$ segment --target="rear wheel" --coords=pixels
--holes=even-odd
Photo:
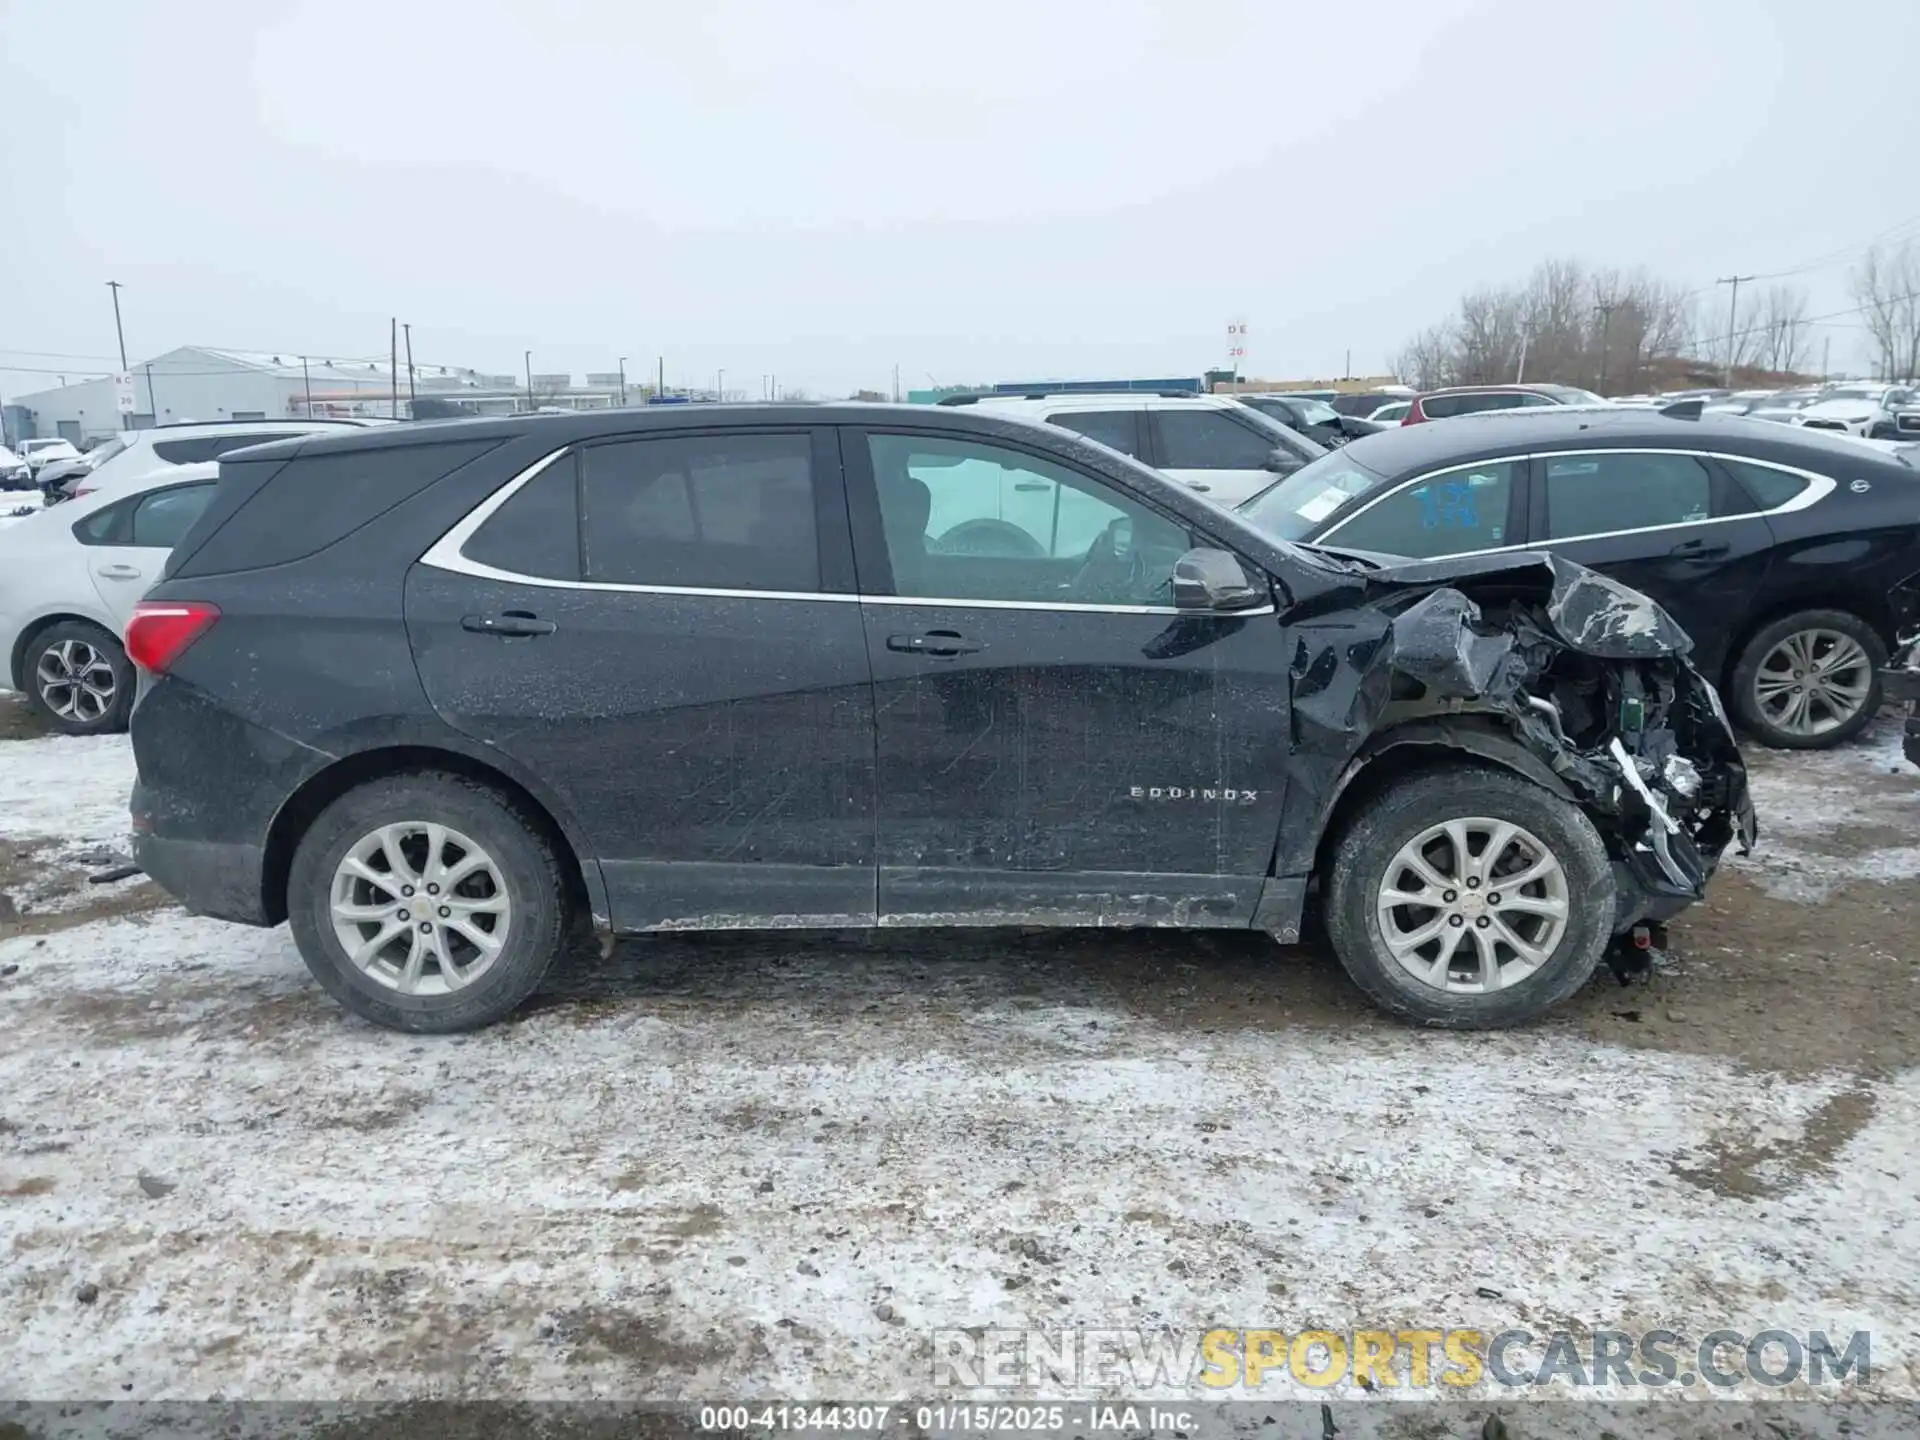
[[[1579,807],[1510,772],[1483,766],[1456,765],[1417,773],[1394,783],[1361,806],[1334,848],[1326,911],[1329,934],[1341,962],[1357,985],[1379,1006],[1410,1022],[1447,1028],[1495,1028],[1528,1022],[1577,991],[1591,975],[1611,934],[1615,902],[1609,862],[1597,831]]]
[[[463,777],[428,772],[375,780],[340,797],[317,818],[298,845],[289,877],[289,921],[303,957],[322,986],[350,1011],[380,1026],[412,1032],[445,1033],[478,1028],[506,1017],[533,991],[563,947],[568,922],[567,892],[556,853],[538,821],[508,797]]]
[[[71,735],[113,734],[126,729],[136,686],[135,672],[118,640],[102,628],[84,621],[61,621],[38,633],[28,645],[23,658],[23,679],[28,701],[54,728]]]
[[[1882,700],[1882,673],[1888,660],[1884,643],[1870,625],[1848,612],[1819,609],[1790,614],[1763,627],[1745,646],[1735,666],[1731,689],[1734,709],[1746,729],[1763,743],[1773,748],[1814,749],[1838,745],[1860,733],[1870,723]]]

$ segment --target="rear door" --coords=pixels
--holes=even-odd
[[[1195,540],[1189,527],[1116,484],[1035,450],[951,434],[915,433],[904,427],[846,431],[845,446],[868,648],[875,679],[881,923],[1248,924],[1254,915],[1273,853],[1287,756],[1287,653],[1271,609],[1230,616],[1179,614],[1169,602],[1172,564]]]
[[[1048,423],[1080,434],[1136,459],[1143,459],[1147,453],[1148,441],[1144,411],[1136,410],[1101,411],[1067,410],[1046,416]]]
[[[75,524],[74,535],[86,549],[90,580],[122,633],[136,602],[158,581],[170,551],[203,511],[215,492],[213,479],[152,489],[102,508]]]
[[[1767,576],[1774,538],[1751,501],[1711,457],[1681,450],[1572,450],[1533,457],[1532,541],[1653,596],[1696,641],[1696,662],[1710,675],[1718,674],[1734,629],[1741,624]]]
[[[648,432],[568,447],[505,485],[423,557],[408,576],[405,611],[421,677],[433,706],[450,725],[505,752],[557,794],[585,830],[606,878],[616,929],[871,925],[875,912],[872,694],[835,439],[831,428],[788,429]]]
[[[1229,508],[1270,485],[1277,475],[1287,473],[1305,463],[1304,456],[1287,454],[1283,441],[1272,432],[1226,408],[1172,407],[1146,409],[1151,465]]]

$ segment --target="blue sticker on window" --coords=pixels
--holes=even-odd
[[[1464,480],[1449,480],[1415,490],[1422,508],[1422,527],[1429,530],[1447,528],[1478,529],[1480,524],[1472,485]]]

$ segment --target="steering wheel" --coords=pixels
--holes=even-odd
[[[1132,520],[1123,516],[1112,521],[1090,546],[1069,587],[1073,599],[1093,602],[1135,598],[1144,593],[1148,562],[1134,539]]]
[[[999,558],[1043,559],[1048,555],[1045,547],[1027,531],[1015,524],[997,518],[983,517],[965,521],[951,528],[934,541],[932,548],[941,554]]]

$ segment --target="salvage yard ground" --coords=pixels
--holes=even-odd
[[[1859,1399],[1920,1395],[1920,778],[1901,758],[1892,716],[1842,752],[1752,755],[1764,842],[1674,928],[1671,963],[1629,989],[1604,975],[1548,1022],[1521,1033],[1461,1036],[1406,1031],[1365,1007],[1322,947],[1281,950],[1255,936],[1106,932],[657,937],[566,966],[516,1021],[472,1037],[423,1040],[348,1020],[311,982],[288,936],[190,919],[148,883],[86,884],[125,844],[126,740],[44,738],[12,697],[0,697],[0,1393],[15,1398],[928,1396],[928,1332],[951,1326],[1382,1327],[1871,1330],[1875,1372]]]

